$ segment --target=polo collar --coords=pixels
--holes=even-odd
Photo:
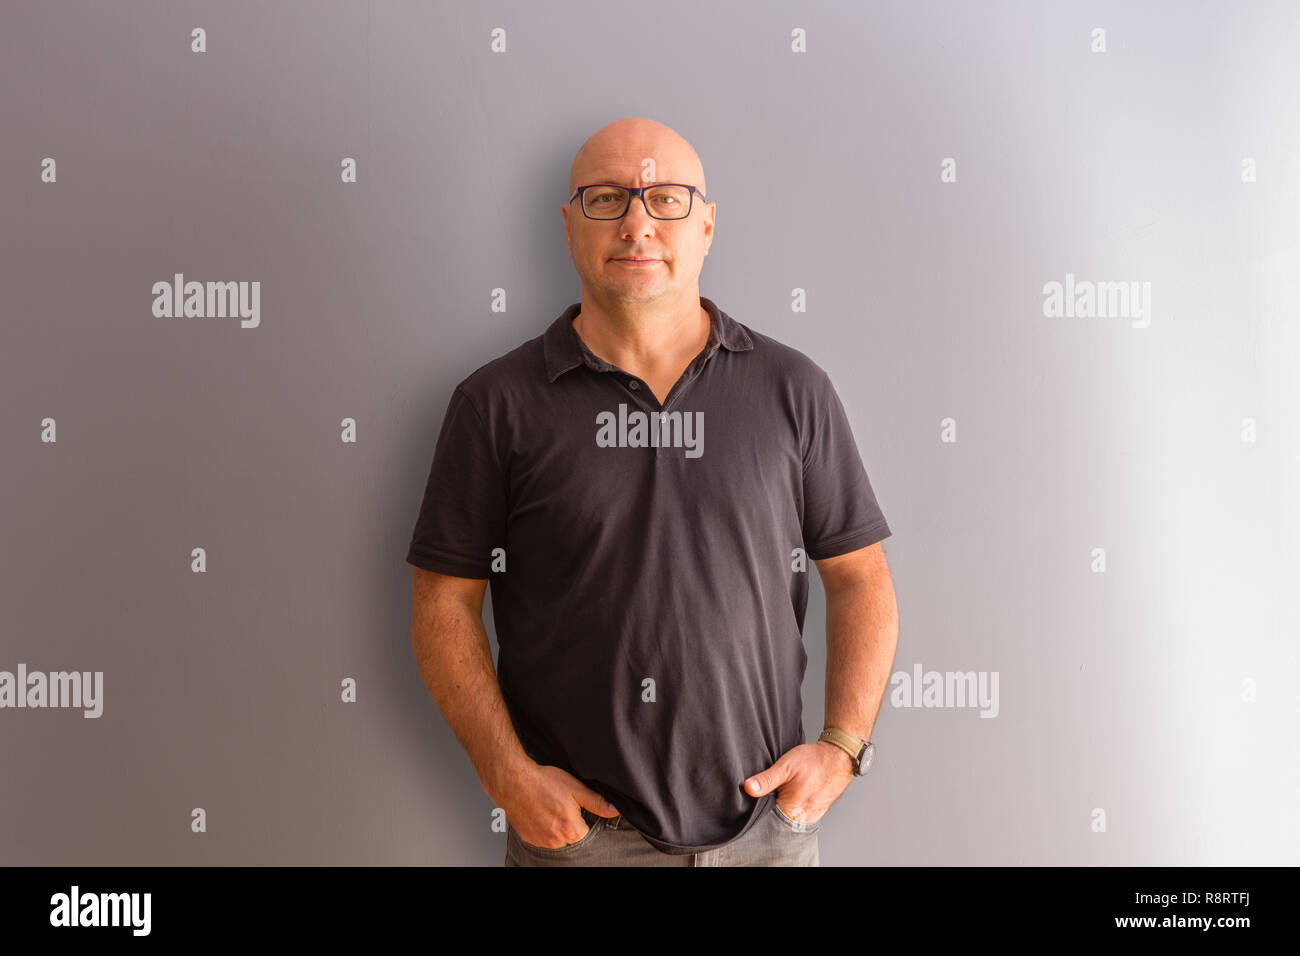
[[[599,369],[613,368],[590,352],[582,342],[571,323],[581,310],[581,303],[571,304],[548,328],[543,337],[543,346],[548,382],[552,382],[561,374],[585,362]],[[742,326],[719,308],[711,299],[701,296],[700,302],[710,316],[711,324],[708,349],[711,354],[719,345],[735,353],[753,349],[753,339]]]

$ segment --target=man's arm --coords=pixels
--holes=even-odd
[[[827,599],[827,649],[825,725],[843,729],[861,739],[869,741],[891,672],[898,640],[898,618],[895,592],[881,541],[869,547],[816,562]],[[848,754],[831,744],[819,742],[842,755],[844,765],[851,769],[852,761]]]
[[[599,795],[561,768],[539,765],[526,754],[513,727],[491,660],[490,646],[482,618],[482,603],[488,580],[463,578],[415,568],[413,583],[412,641],[419,668],[427,686],[476,769],[483,788],[524,841],[552,849],[580,840],[588,828],[579,811],[583,806],[602,816],[612,816],[618,812]]]
[[[417,662],[427,686],[474,765],[485,790],[495,801],[503,775],[518,769],[527,758],[511,722],[491,660],[490,645],[482,617],[482,604],[488,581],[450,576],[418,568],[414,570],[412,640]]]
[[[868,547],[816,562],[827,596],[827,631],[826,726],[835,726],[868,740],[888,682],[897,642],[898,622],[893,584],[884,555],[881,541]],[[746,779],[746,790],[755,797],[778,790],[780,809],[797,822],[816,822],[853,780],[853,760],[844,750],[824,741],[798,745],[782,755],[771,767]]]

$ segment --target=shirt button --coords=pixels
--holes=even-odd
[[[639,383],[635,380],[629,380],[629,387],[632,389],[639,389]]]

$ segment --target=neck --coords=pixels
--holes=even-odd
[[[709,312],[701,305],[697,287],[691,294],[678,299],[646,305],[639,303],[601,303],[583,293],[580,312],[572,322],[573,327],[587,347],[600,358],[623,369],[650,368],[672,364],[684,356],[693,357],[707,344],[710,328]]]

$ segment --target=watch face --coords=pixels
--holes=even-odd
[[[874,743],[868,742],[863,747],[859,754],[858,765],[858,775],[862,775],[866,773],[870,766],[875,753]]]

